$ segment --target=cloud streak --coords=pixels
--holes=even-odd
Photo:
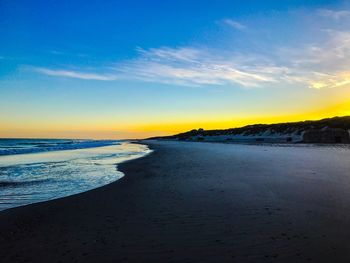
[[[244,31],[247,30],[247,26],[246,26],[241,23],[231,19],[224,19],[223,22],[224,23],[235,29],[240,31]]]
[[[334,10],[326,9],[322,9],[318,11],[319,15],[320,15],[324,17],[331,18],[337,20],[344,18],[350,18],[350,11],[348,10]]]
[[[66,70],[56,70],[45,68],[37,67],[32,68],[37,72],[47,75],[52,76],[56,76],[63,77],[81,79],[86,80],[90,80],[109,81],[115,80],[118,78],[114,75],[109,74],[105,74],[89,73]]]
[[[214,54],[217,51],[203,48],[184,47],[180,48],[172,48],[164,47],[164,48],[145,50],[140,50],[140,55],[137,59],[119,64],[117,64],[115,69],[121,73],[125,77],[131,77],[135,76],[139,79],[146,81],[168,83],[173,83],[181,85],[195,86],[206,85],[221,85],[235,83],[245,87],[259,87],[263,83],[272,82],[276,81],[271,77],[271,73],[266,69],[259,68],[249,69],[245,69],[236,61]]]
[[[249,88],[288,86],[308,87],[317,89],[342,87],[350,84],[350,29],[350,20],[343,21],[341,25],[329,23],[331,20],[344,18],[350,15],[350,10],[317,10],[311,14],[307,14],[308,19],[323,16],[326,20],[316,24],[312,24],[312,28],[306,27],[305,32],[299,27],[290,30],[300,30],[298,41],[292,44],[285,40],[284,46],[280,44],[276,45],[271,41],[266,43],[258,37],[260,32],[254,35],[254,30],[243,40],[246,46],[258,43],[258,49],[253,48],[239,49],[233,45],[224,47],[192,46],[174,48],[164,47],[145,50],[139,48],[139,54],[136,59],[120,63],[117,67],[122,73],[122,75],[130,77],[135,76],[140,80],[193,86],[210,85],[228,85]],[[225,23],[239,30],[245,30],[247,27],[231,19],[224,19]],[[276,26],[275,22],[272,27],[263,29],[267,32],[274,32]],[[303,17],[294,17],[294,20],[303,21]],[[315,37],[306,41],[308,35]],[[264,48],[269,51],[265,52]]]
[[[319,89],[341,87],[350,83],[350,32],[325,30],[325,42],[305,44],[301,47],[271,48],[270,53],[266,55],[250,52],[242,53],[234,51],[224,51],[200,47],[188,47],[172,48],[166,47],[147,50],[139,50],[139,55],[136,59],[117,64],[116,68],[122,76],[130,78],[135,77],[144,81],[167,83],[192,86],[209,85],[234,85],[249,88],[295,85]]]
[[[270,42],[265,43],[257,36],[252,36],[253,31],[244,40],[245,45],[249,46],[250,42],[258,41],[258,49],[240,49],[234,46],[216,47],[210,47],[210,45],[173,47],[164,47],[145,49],[137,48],[137,54],[134,59],[117,62],[108,67],[96,71],[106,73],[88,73],[83,70],[77,71],[43,68],[34,68],[38,72],[48,75],[90,80],[111,81],[119,79],[131,79],[143,81],[187,86],[220,85],[248,88],[295,86],[309,87],[317,89],[341,87],[350,84],[350,30],[344,30],[338,28],[329,28],[329,19],[339,19],[350,15],[350,11],[344,10],[338,11],[328,10],[316,10],[311,16],[315,18],[321,16],[326,19],[326,24],[318,23],[315,28],[303,33],[314,35],[316,40],[305,42],[300,35],[300,43],[289,44],[287,40],[284,46],[274,45]],[[223,19],[225,23],[238,30],[246,30],[247,27],[231,19]],[[275,32],[275,28],[268,28],[271,32]],[[268,52],[262,51],[265,46]]]

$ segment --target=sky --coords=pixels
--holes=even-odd
[[[329,117],[350,115],[350,2],[344,1],[258,0],[216,1],[106,1],[0,0],[0,137],[61,138],[139,138],[177,133],[195,128],[214,129],[237,127],[257,123],[272,123],[319,119]]]

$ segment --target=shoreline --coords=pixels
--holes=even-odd
[[[125,175],[117,169],[119,163],[147,155],[150,151],[146,145],[137,144],[133,144],[126,142],[119,142],[108,146],[88,147],[88,148],[25,153],[0,156],[0,165],[1,173],[0,187],[0,211],[21,206],[52,200],[80,193],[106,185],[118,180]]]
[[[79,194],[63,198],[11,209],[0,212],[0,246],[4,262],[48,262],[248,262],[302,262],[306,261],[325,262],[345,262],[350,259],[349,246],[347,242],[350,230],[350,194],[348,194],[347,165],[329,166],[334,161],[329,155],[337,152],[319,151],[312,148],[294,148],[221,144],[196,144],[189,142],[175,142],[141,141],[154,151],[144,157],[118,164],[118,170],[124,173],[124,177],[110,184]],[[328,157],[318,168],[315,158]],[[287,163],[294,167],[294,171],[285,167]],[[350,155],[350,151],[344,151],[345,159]],[[304,158],[305,164],[297,165]],[[335,173],[329,177],[330,170]]]

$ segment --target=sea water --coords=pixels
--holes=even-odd
[[[141,157],[150,152],[147,146],[140,144],[131,143],[126,141],[95,140],[25,139],[0,139],[0,210],[53,199],[62,197],[82,192],[105,185],[120,179],[124,175],[117,168],[117,164],[127,160]]]

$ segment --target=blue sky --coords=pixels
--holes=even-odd
[[[346,2],[339,1],[191,1],[87,1],[10,1],[0,0],[0,123],[0,137],[138,137],[182,131],[192,127],[217,128],[233,127],[254,122],[274,122],[348,114],[348,107],[350,75],[349,67],[350,9]]]

